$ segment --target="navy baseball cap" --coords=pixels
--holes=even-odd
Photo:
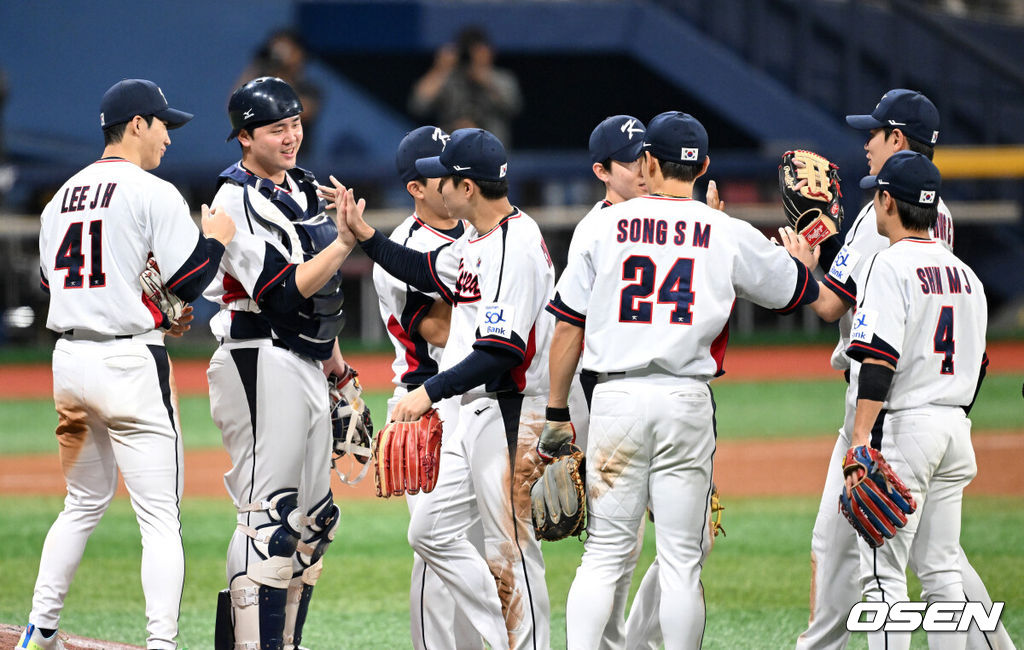
[[[479,180],[492,181],[499,181],[505,178],[507,171],[507,157],[505,149],[499,139],[488,131],[476,128],[463,128],[453,132],[443,150],[439,155],[418,159],[415,164],[416,170],[425,178],[438,178],[453,175]]]
[[[657,158],[667,161],[691,165],[701,165],[708,153],[708,138],[706,130],[698,120],[688,114],[677,111],[670,111],[658,115],[649,122],[644,138],[643,147]]]
[[[151,81],[142,79],[124,79],[108,89],[102,98],[100,120],[102,129],[118,124],[130,121],[135,115],[144,116],[153,115],[167,124],[168,129],[178,128],[193,118],[193,114],[170,108],[161,88]]]
[[[936,205],[941,185],[941,176],[937,167],[924,154],[903,150],[895,153],[887,159],[877,174],[866,176],[860,180],[860,187],[865,189],[876,188],[887,191],[896,198],[915,205],[927,207]]]
[[[416,170],[416,160],[441,155],[450,136],[437,126],[423,126],[407,133],[398,146],[396,157],[396,167],[401,180],[406,183],[418,178],[422,175]]]
[[[898,128],[908,137],[918,142],[935,145],[939,135],[939,113],[933,103],[925,96],[919,92],[905,89],[894,89],[884,94],[871,115],[847,115],[846,120],[849,125],[860,130],[871,130],[881,128]]]
[[[632,162],[638,159],[642,153],[645,125],[638,119],[628,115],[616,115],[607,118],[595,127],[590,136],[589,143],[589,152],[594,163],[599,163],[609,159],[621,162]]]

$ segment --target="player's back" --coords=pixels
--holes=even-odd
[[[166,242],[178,223],[164,223],[189,216],[182,196],[170,184],[118,157],[97,161],[75,174],[58,191],[42,213],[40,232],[41,278],[49,285],[50,301],[47,327],[58,332],[78,328],[109,335],[136,334],[153,329],[156,323],[153,315],[143,302],[139,276],[151,251],[165,273],[172,273],[182,265],[196,245],[197,239],[192,237],[173,246],[161,246],[154,242]],[[188,220],[187,226],[198,236],[194,223]]]
[[[973,398],[985,349],[987,306],[983,285],[972,269],[937,241],[908,238],[897,242],[869,262],[862,296],[855,314],[852,343],[877,347],[897,355],[896,372],[886,405],[889,410],[913,408],[929,405],[961,406],[969,404]],[[883,310],[893,310],[896,321],[904,321],[894,329],[884,326],[887,314],[878,313]],[[898,337],[902,327],[902,341],[890,340]],[[899,348],[895,350],[886,349],[884,344]],[[873,320],[880,324],[872,328]]]
[[[744,297],[770,308],[783,308],[792,296],[796,272],[792,258],[778,250],[748,223],[732,218],[697,201],[647,195],[605,208],[586,234],[579,232],[584,264],[592,265],[594,282],[587,309],[583,367],[599,372],[628,371],[652,367],[671,374],[709,379],[719,373],[726,340],[726,326],[736,297]]]

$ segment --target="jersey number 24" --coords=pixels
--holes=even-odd
[[[68,271],[64,281],[64,288],[82,288],[84,278],[81,270],[85,265],[85,255],[83,251],[83,222],[75,222],[70,224],[57,250],[54,269],[59,270],[64,269]],[[102,220],[89,221],[90,254],[89,287],[96,288],[105,286],[105,275],[103,271],[102,252]]]
[[[657,273],[656,264],[650,257],[634,255],[624,259],[622,271],[622,280],[634,282],[622,288],[620,296],[620,322],[652,323],[653,302],[645,299],[654,293]],[[674,324],[692,324],[691,307],[694,301],[694,294],[691,289],[694,260],[690,258],[679,258],[673,264],[659,286],[657,293],[657,303],[662,304],[674,304],[669,320]]]

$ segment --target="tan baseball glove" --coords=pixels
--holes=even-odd
[[[553,460],[544,469],[544,473],[531,487],[532,516],[536,539],[540,540],[555,541],[582,534],[586,526],[587,508],[585,482],[585,456],[578,446],[565,442],[559,450]]]

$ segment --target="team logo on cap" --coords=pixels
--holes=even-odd
[[[157,90],[163,100],[165,104],[168,103],[164,94],[160,88],[158,87],[157,86]]]
[[[242,116],[244,120],[248,120],[252,118],[254,115],[254,109],[250,108],[245,111]]]
[[[103,112],[101,112],[100,117],[101,124],[101,128],[105,127],[105,117]]]
[[[926,190],[922,190],[920,193],[919,200],[918,202],[922,204],[931,204],[935,202],[936,193],[934,190],[930,191]]]
[[[450,138],[450,136],[442,131],[439,127],[435,127],[431,137],[433,141],[439,141],[442,146],[442,152],[447,144]]]
[[[644,134],[644,130],[640,128],[635,128],[637,121],[633,119],[629,119],[620,127],[620,131],[627,134],[629,140],[631,140],[633,135],[637,133]]]
[[[698,152],[698,148],[689,148],[685,147],[681,149],[681,159],[684,160],[694,161],[697,160]]]
[[[937,141],[939,135],[939,131],[935,130],[937,131],[933,131],[931,139],[931,144],[935,144]]]
[[[504,163],[500,166],[499,171],[499,178],[503,178],[506,176],[507,170],[507,163]]]

